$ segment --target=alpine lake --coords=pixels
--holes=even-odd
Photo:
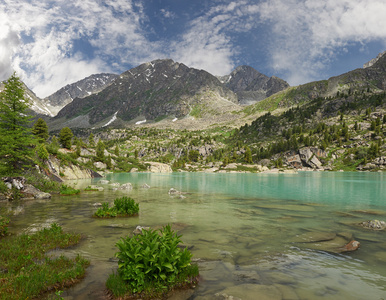
[[[182,244],[188,246],[200,271],[200,281],[195,289],[176,292],[169,298],[174,300],[187,299],[271,299],[386,299],[386,230],[374,230],[361,227],[360,223],[371,220],[386,220],[386,173],[344,172],[300,172],[296,174],[220,174],[198,173],[124,173],[108,174],[105,178],[71,181],[65,183],[82,190],[81,194],[74,196],[54,196],[49,200],[13,202],[6,205],[13,215],[9,229],[11,233],[32,232],[56,221],[66,231],[80,233],[85,236],[79,245],[71,249],[54,251],[52,255],[64,254],[71,257],[80,254],[91,262],[84,279],[76,285],[64,291],[61,296],[65,299],[104,299],[105,282],[109,274],[117,270],[116,243],[120,238],[131,234],[138,225],[159,229],[168,224],[181,235]],[[129,196],[140,204],[139,217],[99,219],[91,217],[97,209],[93,204],[107,202],[111,205],[116,197]],[[352,239],[361,242],[358,250],[346,252],[339,251]],[[117,190],[113,183],[132,183],[133,190]],[[89,184],[104,187],[104,191],[83,191]],[[167,193],[172,188],[182,192],[182,196]],[[110,181],[101,185],[100,180]],[[151,188],[142,188],[145,183]]]

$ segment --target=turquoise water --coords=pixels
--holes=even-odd
[[[71,183],[82,189],[91,184],[98,184],[106,189],[102,192],[86,192],[74,197],[55,197],[48,201],[35,201],[9,204],[9,209],[13,214],[11,232],[31,231],[53,222],[58,222],[67,230],[79,232],[87,237],[77,248],[65,251],[68,256],[80,253],[92,261],[86,277],[81,283],[62,294],[65,299],[103,299],[104,282],[109,274],[117,268],[115,243],[121,238],[131,233],[137,225],[159,228],[168,223],[182,235],[183,243],[192,247],[193,258],[199,264],[201,281],[195,290],[178,293],[170,299],[224,299],[221,294],[244,299],[386,299],[386,231],[371,231],[357,226],[360,222],[377,219],[386,221],[386,190],[385,173],[301,172],[297,174],[215,174],[193,173],[154,174],[146,173],[110,174],[105,178],[112,183],[132,183],[134,189],[130,191],[115,190],[113,185],[98,183],[100,179],[75,181]],[[94,202],[112,202],[117,197],[127,194],[141,204],[139,217],[124,219],[100,219],[90,218],[95,211]],[[355,252],[338,253],[337,249],[353,239],[362,244]],[[183,198],[168,195],[170,187],[184,192]],[[151,185],[150,189],[140,188],[144,183]]]
[[[145,183],[160,187],[172,186],[180,190],[193,192],[230,195],[236,197],[253,197],[269,199],[298,200],[296,201],[340,205],[367,205],[386,206],[386,174],[382,173],[336,172],[300,172],[296,174],[237,174],[173,173],[173,175],[163,174],[136,173],[128,175],[124,174],[111,174],[106,177],[115,182],[123,183],[128,180],[139,185]]]

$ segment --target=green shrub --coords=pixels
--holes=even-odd
[[[134,199],[133,199],[129,197],[122,197],[114,200],[114,204],[113,207],[109,208],[109,204],[107,202],[103,203],[101,208],[100,208],[95,212],[94,216],[98,217],[102,217],[133,216],[138,214],[139,210],[139,204],[135,203]]]
[[[5,183],[4,181],[0,180],[0,193],[1,193],[5,194],[4,193],[8,192],[8,188]]]
[[[173,288],[187,286],[196,282],[198,274],[198,267],[190,264],[192,255],[187,248],[182,250],[179,246],[181,241],[180,236],[173,232],[169,224],[158,232],[154,230],[143,230],[142,234],[131,237],[123,238],[115,244],[119,250],[116,254],[118,260],[118,274],[111,274],[106,284],[115,296],[123,296],[127,293],[142,293],[140,296],[145,298],[150,297],[158,297],[166,293]]]
[[[138,214],[139,210],[139,204],[137,203],[135,203],[134,199],[133,199],[129,197],[121,197],[123,198],[118,198],[114,200],[114,206],[117,211],[118,214],[127,215],[131,215]]]
[[[75,189],[69,186],[63,184],[60,189],[60,194],[63,195],[75,195],[80,193],[80,190],[79,189]]]

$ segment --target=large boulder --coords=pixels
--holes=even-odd
[[[23,188],[22,193],[25,196],[22,198],[26,198],[43,199],[49,199],[51,198],[51,194],[47,193],[41,191],[35,187],[29,184],[27,184],[24,186],[24,190]]]
[[[285,154],[285,159],[287,164],[292,166],[293,167],[298,169],[303,167],[302,161],[299,154],[296,154],[298,153],[294,151],[290,151]]]

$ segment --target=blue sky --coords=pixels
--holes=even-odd
[[[226,75],[239,65],[249,65],[267,76],[275,75],[294,85],[327,78],[358,68],[381,52],[386,51],[386,0],[240,0],[236,1],[214,0],[42,0],[1,0],[0,5],[0,80],[6,79],[15,70],[25,83],[40,97],[45,97],[66,85],[93,74],[103,72],[121,73],[142,63],[160,58],[171,58],[188,66],[205,70],[215,75]]]

